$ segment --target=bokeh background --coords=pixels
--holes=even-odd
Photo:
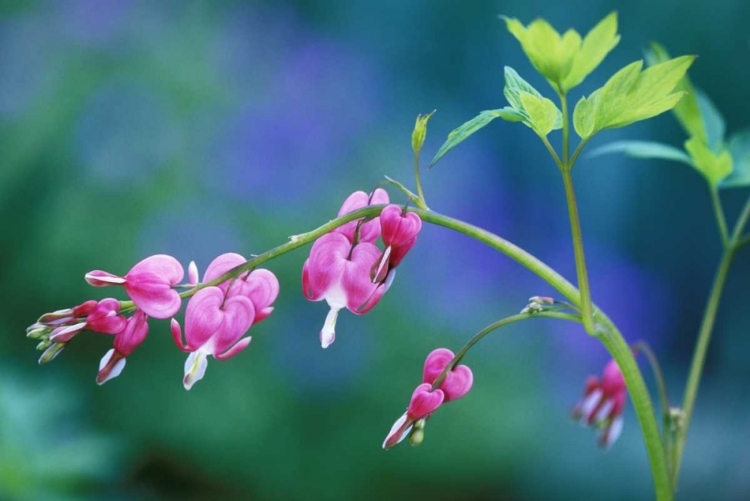
[[[220,252],[259,253],[332,218],[350,191],[370,190],[388,174],[412,186],[410,136],[415,116],[438,108],[429,126],[425,157],[435,152],[449,131],[481,110],[503,106],[503,65],[511,65],[544,92],[548,92],[496,15],[507,14],[528,22],[537,16],[585,32],[611,10],[619,8],[621,43],[579,91],[587,94],[656,39],[674,54],[700,54],[690,74],[724,113],[730,132],[750,125],[750,4],[746,0],[586,1],[299,1],[211,2],[119,0],[2,1],[0,13],[0,500],[137,500],[414,499],[519,500],[576,499],[640,500],[652,498],[650,473],[636,418],[629,407],[622,439],[606,454],[595,446],[595,433],[571,423],[567,413],[581,394],[585,375],[599,372],[608,355],[579,328],[539,320],[519,325],[484,340],[465,360],[475,371],[474,391],[432,418],[422,447],[401,446],[385,453],[379,445],[420,379],[423,357],[438,345],[458,349],[470,335],[492,321],[520,310],[531,295],[552,293],[545,284],[503,256],[442,228],[426,227],[385,299],[365,317],[341,314],[334,346],[321,351],[317,334],[327,311],[324,304],[305,301],[298,282],[306,249],[268,263],[281,280],[282,294],[270,319],[255,327],[251,348],[227,362],[210,361],[207,376],[188,393],[180,385],[184,355],[173,346],[166,322],[152,321],[149,339],[130,357],[124,374],[99,388],[94,382],[99,360],[112,343],[108,335],[80,335],[54,363],[41,367],[24,329],[41,314],[113,292],[88,288],[82,274],[96,268],[122,273],[146,255],[163,252],[204,268]],[[664,363],[673,403],[679,403],[703,306],[720,251],[703,179],[685,166],[613,157],[583,159],[575,171],[594,296],[631,340],[647,339]],[[529,249],[572,279],[575,275],[562,185],[554,166],[527,127],[497,121],[467,141],[423,177],[431,208],[485,227]],[[688,443],[679,499],[750,500],[750,404],[745,397],[750,369],[750,310],[747,304],[750,251],[738,255],[722,304]],[[603,133],[594,144],[625,138],[659,140],[678,145],[685,139],[672,117],[667,115],[627,129]],[[732,221],[747,191],[724,194]]]

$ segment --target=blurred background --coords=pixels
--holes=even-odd
[[[629,406],[622,437],[608,453],[595,446],[596,434],[569,421],[569,410],[582,394],[585,376],[600,372],[608,355],[579,328],[539,320],[518,325],[485,339],[465,360],[476,373],[473,392],[431,418],[423,445],[383,451],[380,444],[420,379],[424,356],[439,345],[455,350],[484,325],[521,309],[529,296],[552,293],[548,286],[503,256],[439,227],[426,227],[381,304],[366,316],[340,315],[335,345],[321,351],[317,337],[328,307],[304,300],[298,283],[306,249],[269,263],[283,286],[274,315],[254,329],[250,349],[225,363],[211,360],[206,378],[187,393],[181,384],[184,356],[171,341],[167,322],[152,321],[149,339],[130,357],[124,374],[99,388],[94,382],[99,360],[112,344],[110,336],[84,333],[53,363],[42,367],[24,331],[40,314],[119,292],[90,289],[82,278],[91,268],[123,273],[148,254],[168,253],[202,268],[223,252],[258,253],[331,219],[350,191],[370,190],[388,174],[413,187],[410,140],[415,115],[434,110],[423,155],[430,158],[450,131],[482,110],[503,107],[503,65],[511,65],[545,94],[550,92],[496,16],[545,17],[557,28],[585,32],[609,12],[619,8],[621,43],[572,98],[600,86],[613,71],[638,58],[653,39],[661,42],[674,54],[699,54],[690,75],[724,113],[730,133],[749,126],[750,4],[744,0],[586,1],[299,1],[205,2],[125,0],[4,1],[0,5],[0,500],[131,500],[414,499],[518,500],[579,499],[639,500],[653,498],[649,467],[636,418]],[[721,248],[706,188],[699,174],[681,165],[612,157],[581,160],[576,174],[593,294],[630,340],[647,339],[664,364],[673,403],[680,402],[697,329]],[[422,178],[431,208],[485,227],[536,253],[572,280],[575,276],[562,183],[544,149],[527,127],[497,121],[461,145]],[[722,304],[688,443],[678,499],[750,500],[750,404],[741,392],[750,376],[750,314],[746,302],[750,251],[736,259]],[[671,114],[639,125],[599,135],[594,145],[619,139],[651,139],[679,145],[685,140]],[[748,192],[724,193],[731,222]]]

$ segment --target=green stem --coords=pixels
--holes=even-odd
[[[740,236],[744,230],[747,223],[750,218],[750,196],[748,199],[738,219],[733,232],[732,236],[732,240],[737,241],[739,245],[744,245],[750,237],[748,234],[744,239],[740,240]]]
[[[457,352],[452,360],[444,369],[434,382],[432,386],[433,390],[439,387],[447,375],[449,371],[453,369],[476,343],[477,343],[484,337],[490,333],[502,327],[516,322],[533,318],[551,318],[571,321],[580,323],[580,318],[571,314],[556,312],[545,312],[543,311],[532,314],[526,313],[522,313],[507,317],[497,321],[489,325],[477,333]]]
[[[737,242],[736,249],[739,249],[750,243],[750,235],[746,235],[745,237],[741,239]]]
[[[670,425],[669,402],[666,384],[661,367],[655,354],[649,345],[644,341],[638,341],[632,346],[635,353],[642,352],[647,359],[654,375],[656,381],[662,415],[662,440],[666,458],[668,462],[670,459],[670,448],[669,425]],[[669,464],[666,466],[670,468]]]
[[[589,286],[585,255],[583,244],[583,240],[576,198],[570,169],[562,169],[562,173],[565,189],[573,242],[578,284],[580,289],[581,298],[580,305],[584,327],[589,334],[594,334],[595,330],[592,308],[590,288]]]
[[[717,222],[723,247],[726,248],[729,243],[729,237],[726,220],[719,196],[718,190],[715,186],[710,186],[709,189],[711,196],[714,212]]]
[[[415,176],[417,191],[418,196],[424,207],[427,207],[426,201],[422,187],[419,169],[419,155],[416,151],[414,154],[414,168]]]
[[[673,499],[670,480],[666,467],[666,462],[660,440],[658,426],[648,392],[631,350],[616,327],[602,311],[597,310],[597,318],[605,329],[604,333],[598,333],[598,337],[618,364],[623,374],[641,427],[652,472],[657,501],[669,501]],[[512,243],[492,233],[468,223],[429,211],[416,208],[408,208],[409,211],[418,214],[423,221],[450,229],[475,239],[508,256],[540,277],[576,306],[581,305],[581,295],[574,285],[569,282],[553,269],[534,256]],[[312,242],[317,238],[346,223],[361,218],[372,218],[377,217],[385,205],[373,205],[355,211],[333,220],[312,231],[291,237],[290,241],[257,256],[212,281],[198,285],[192,289],[181,294],[183,298],[189,297],[202,288],[212,285],[217,285],[261,264]]]
[[[570,167],[572,170],[572,168],[575,164],[577,160],[590,138],[589,136],[589,138],[585,138],[581,140],[574,152],[569,162]]]
[[[700,329],[692,361],[682,407],[685,417],[682,429],[678,430],[675,448],[675,462],[673,470],[673,484],[677,484],[688,429],[691,419],[704,364],[720,300],[731,263],[736,251],[732,242],[724,253],[715,277]]]
[[[569,161],[569,136],[570,132],[568,111],[567,96],[565,92],[558,90],[558,94],[561,103],[562,123],[562,150],[563,152],[562,159],[565,166],[573,166]]]
[[[540,138],[550,154],[558,167],[562,170],[564,166],[562,162],[557,153],[549,142],[546,136],[539,135]]]

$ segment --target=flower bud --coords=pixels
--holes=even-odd
[[[39,360],[39,364],[42,365],[47,363],[53,360],[65,347],[65,343],[53,343],[47,348],[41,356]]]
[[[415,446],[419,446],[422,442],[424,438],[424,429],[417,429],[416,426],[409,436],[409,441],[410,445]]]
[[[435,109],[431,113],[424,115],[418,115],[416,120],[414,129],[412,135],[412,148],[415,155],[419,155],[420,152],[426,137],[427,127],[427,123],[430,118],[435,112]]]

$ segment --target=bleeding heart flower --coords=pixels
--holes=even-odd
[[[378,302],[385,290],[370,281],[369,271],[380,253],[379,249],[373,243],[361,242],[353,247],[348,238],[340,233],[329,233],[319,238],[312,246],[309,257],[304,263],[302,275],[302,286],[305,297],[312,301],[326,300],[330,308],[320,335],[321,346],[326,348],[335,341],[335,325],[339,310],[345,308],[358,315],[366,313]]]
[[[422,226],[421,218],[416,214],[411,212],[406,212],[396,205],[389,205],[383,209],[379,217],[383,241],[386,247],[383,253],[371,271],[371,276],[374,282],[383,283],[387,281],[390,276],[416,242],[418,234],[421,230]]]
[[[178,312],[181,305],[181,299],[178,292],[172,288],[181,281],[184,275],[184,270],[176,259],[167,255],[154,255],[139,262],[123,277],[99,270],[91,271],[84,276],[90,285],[97,287],[103,287],[115,285],[122,285],[128,295],[140,310],[144,311],[149,316],[159,319],[169,318]]]
[[[470,368],[465,365],[459,365],[452,368],[438,387],[445,393],[445,402],[459,399],[468,393],[473,384],[473,374]],[[428,383],[432,385],[448,364],[452,361],[455,356],[451,350],[444,348],[438,348],[430,353],[425,362],[423,372],[423,382]]]
[[[584,396],[574,407],[571,413],[573,418],[580,421],[582,425],[591,426],[600,430],[599,441],[600,446],[607,448],[611,447],[620,435],[623,427],[623,414],[627,396],[627,390],[624,378],[616,362],[612,359],[604,368],[601,380],[594,376],[589,376],[586,381]]]
[[[387,449],[397,444],[414,432],[414,427],[418,428],[419,436],[417,440],[412,440],[413,445],[422,442],[424,423],[441,404],[463,397],[471,388],[473,383],[473,376],[471,371],[467,366],[461,365],[450,370],[438,388],[433,390],[434,383],[445,368],[454,358],[454,353],[445,348],[440,348],[431,352],[426,359],[423,371],[423,383],[418,386],[413,393],[411,400],[406,412],[395,422],[383,443],[383,448]]]

